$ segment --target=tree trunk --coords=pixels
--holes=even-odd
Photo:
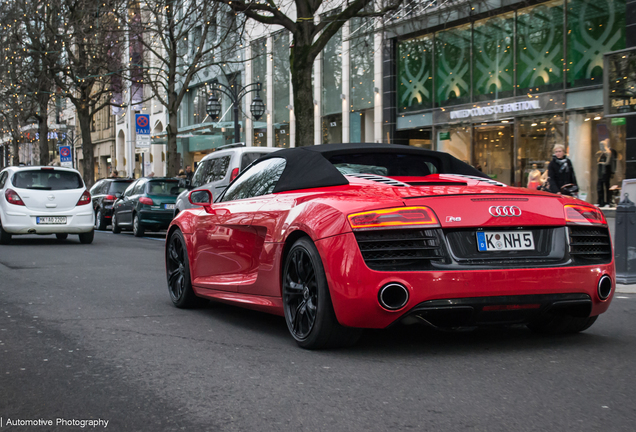
[[[314,104],[312,74],[313,60],[308,55],[309,47],[298,46],[292,47],[290,58],[290,65],[292,80],[294,99],[293,103],[296,129],[295,134],[295,146],[298,147],[314,145]]]
[[[20,143],[18,139],[13,139],[11,145],[11,165],[14,166],[19,166],[20,162],[19,157],[19,145]]]
[[[39,164],[42,166],[47,166],[50,161],[49,155],[48,134],[48,97],[44,98],[40,98],[38,101],[39,105],[39,114],[38,119],[39,123],[38,127],[39,139]]]
[[[82,143],[82,156],[83,178],[87,188],[91,188],[95,181],[94,158],[94,150],[91,135],[91,117],[88,109],[77,109],[77,117],[79,121]]]
[[[167,137],[167,154],[166,158],[167,162],[167,177],[176,177],[180,169],[177,150],[177,125],[178,113],[174,110],[168,110],[168,125],[166,129]]]

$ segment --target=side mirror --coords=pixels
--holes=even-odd
[[[191,204],[204,207],[209,213],[210,207],[212,203],[212,194],[209,190],[203,189],[193,190],[188,194],[188,198]]]

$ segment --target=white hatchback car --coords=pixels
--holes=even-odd
[[[94,216],[90,195],[78,171],[70,168],[52,167],[25,166],[21,167],[8,167],[0,172],[0,244],[8,244],[11,240],[12,235],[23,234],[55,234],[59,240],[67,239],[68,234],[78,234],[81,243],[87,244],[93,242],[94,232]]]

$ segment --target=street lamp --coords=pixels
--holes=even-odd
[[[235,85],[227,86],[218,82],[214,82],[210,84],[212,92],[206,105],[206,112],[213,120],[217,119],[221,111],[221,105],[216,92],[220,92],[229,97],[232,103],[234,114],[234,142],[240,142],[240,129],[238,117],[239,105],[242,98],[248,93],[256,91],[256,95],[250,107],[251,113],[256,120],[259,120],[265,112],[265,105],[259,94],[262,88],[261,82],[249,84],[241,88]]]

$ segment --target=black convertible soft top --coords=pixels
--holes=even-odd
[[[273,192],[279,192],[295,190],[344,185],[349,184],[348,180],[334,165],[332,160],[345,161],[349,158],[357,160],[363,158],[365,154],[371,155],[386,154],[388,158],[399,155],[422,157],[433,162],[439,174],[458,174],[489,178],[488,176],[469,165],[446,153],[428,150],[402,145],[375,143],[350,143],[346,144],[330,144],[284,149],[264,156],[260,160],[275,158],[286,158],[286,166]]]

